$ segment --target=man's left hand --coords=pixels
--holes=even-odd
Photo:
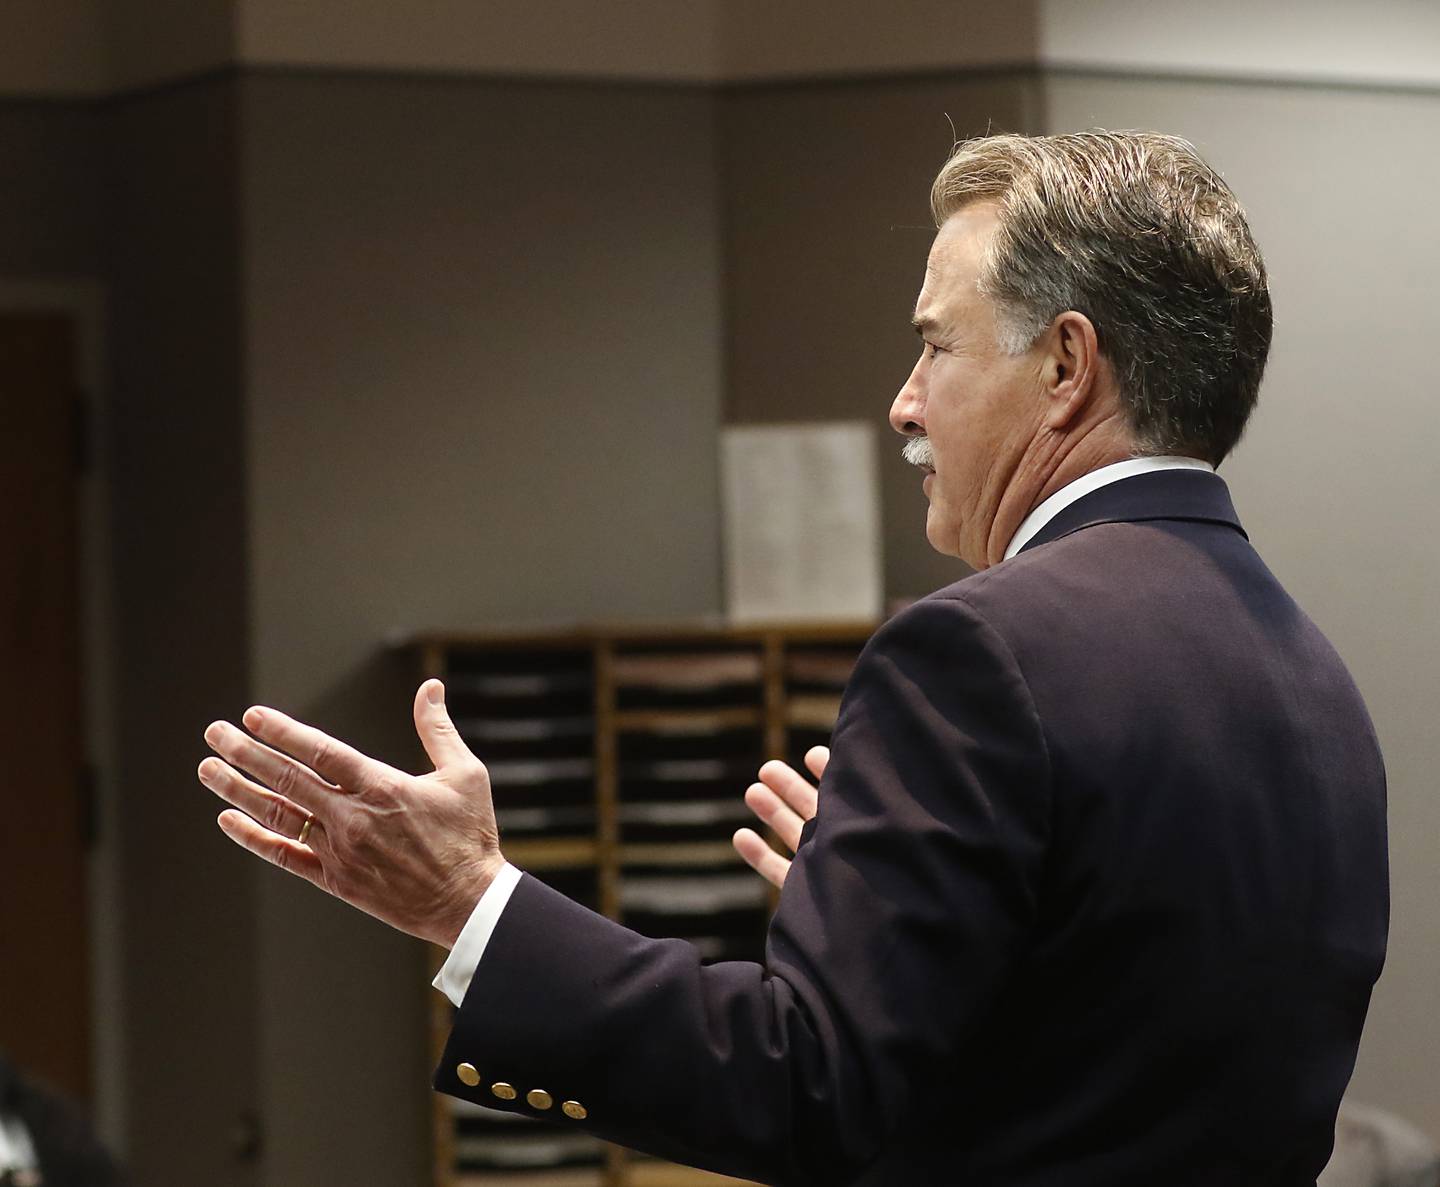
[[[207,758],[199,765],[199,781],[235,807],[221,813],[217,823],[230,838],[261,857],[403,931],[450,948],[486,888],[503,866],[488,773],[463,741],[445,709],[443,685],[430,679],[417,690],[414,709],[416,730],[436,770],[416,777],[370,758],[319,731],[269,707],[252,707],[243,716],[248,733],[224,721],[211,724],[204,739],[221,758]]]

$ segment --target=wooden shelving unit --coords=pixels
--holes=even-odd
[[[490,769],[504,849],[509,860],[563,892],[647,935],[690,938],[705,959],[762,959],[765,928],[775,897],[735,854],[728,840],[736,827],[753,822],[741,796],[764,760],[780,756],[798,766],[805,751],[829,738],[849,670],[875,623],[722,628],[688,625],[602,627],[549,632],[425,636],[415,642],[423,672],[446,680],[448,706],[460,732]],[[434,1119],[435,1186],[448,1187],[717,1187],[736,1181],[640,1156],[577,1133],[436,1096]],[[439,1058],[454,1013],[448,1002],[432,993],[432,1055]]]

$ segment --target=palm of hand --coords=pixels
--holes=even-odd
[[[214,722],[204,736],[219,756],[200,763],[200,781],[232,805],[217,821],[228,836],[254,853],[409,934],[450,947],[485,888],[503,865],[487,770],[464,743],[446,711],[441,683],[427,680],[416,694],[416,729],[436,770],[416,777],[365,756],[340,742],[271,708],[252,708],[243,717],[250,734],[226,722]]]

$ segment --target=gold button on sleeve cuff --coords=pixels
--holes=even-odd
[[[463,1062],[456,1067],[456,1076],[463,1084],[469,1087],[475,1087],[479,1085],[481,1078],[477,1069],[471,1063]]]
[[[491,1085],[490,1091],[495,1098],[505,1101],[512,1101],[516,1099],[517,1093],[516,1089],[510,1084],[505,1082],[497,1082]]]
[[[588,1116],[588,1112],[586,1108],[578,1102],[573,1100],[568,1100],[562,1103],[561,1109],[565,1116],[574,1120],[583,1120]]]
[[[526,1093],[526,1099],[529,1105],[538,1110],[547,1110],[551,1108],[554,1102],[552,1096],[546,1091],[542,1089],[533,1089]]]

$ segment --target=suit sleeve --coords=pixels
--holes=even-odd
[[[1050,778],[1043,735],[1023,676],[1002,638],[961,598],[934,596],[916,604],[880,628],[860,657],[842,703],[816,819],[807,826],[768,935],[765,965],[737,962],[704,965],[685,941],[647,939],[566,899],[527,875],[520,880],[461,1005],[434,1082],[440,1091],[487,1105],[546,1117],[666,1158],[768,1183],[837,1185],[856,1177],[910,1116],[934,1107],[939,1091],[964,1073],[962,1055],[1024,949],[1034,918],[1050,819]],[[539,1110],[526,1100],[531,1089],[542,1089],[555,1103]],[[513,1103],[496,1099],[495,1082],[515,1088]]]

